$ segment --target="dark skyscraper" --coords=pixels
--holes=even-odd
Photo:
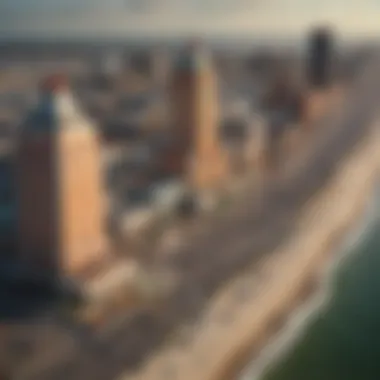
[[[309,46],[308,69],[308,80],[310,85],[314,87],[325,87],[329,85],[331,80],[331,72],[333,49],[333,40],[331,32],[327,29],[320,28],[313,31],[310,38]]]

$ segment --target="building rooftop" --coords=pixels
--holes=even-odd
[[[184,49],[179,55],[176,60],[175,65],[176,69],[182,71],[189,71],[198,70],[208,66],[211,61],[211,57],[207,49],[201,44],[192,44]]]
[[[69,89],[68,84],[64,78],[60,76],[50,76],[41,83],[38,99],[34,107],[27,116],[23,126],[25,131],[30,132],[34,131],[39,132],[53,132],[60,128],[66,127],[87,128],[91,126],[79,109]]]

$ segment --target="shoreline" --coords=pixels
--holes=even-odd
[[[242,380],[253,380],[262,379],[267,373],[268,367],[272,366],[276,367],[292,350],[303,338],[319,313],[328,307],[334,295],[334,280],[341,269],[345,266],[349,264],[349,260],[358,254],[356,247],[360,245],[367,237],[373,233],[375,221],[379,219],[375,213],[371,212],[375,207],[376,211],[380,208],[376,201],[376,195],[378,195],[378,191],[374,191],[372,196],[366,207],[361,220],[346,232],[344,240],[339,246],[337,254],[333,255],[324,267],[321,277],[320,285],[313,294],[297,307],[292,312],[287,320],[283,329],[269,341],[257,359],[253,360],[244,367],[237,379]],[[334,248],[332,252],[337,252]]]
[[[235,378],[253,357],[265,347],[270,339],[280,330],[290,313],[308,298],[315,289],[320,279],[320,273],[331,253],[350,227],[357,216],[362,213],[369,194],[373,187],[380,160],[379,137],[376,129],[372,127],[369,132],[339,164],[339,170],[319,192],[315,194],[302,211],[298,230],[289,241],[285,242],[271,255],[260,260],[259,268],[255,265],[245,273],[226,284],[211,301],[202,319],[207,322],[197,326],[197,332],[184,347],[167,346],[162,348],[145,366],[133,374],[125,375],[120,379],[158,379],[167,365],[167,358],[173,358],[181,372],[178,376],[181,380],[195,379],[210,380],[230,380]],[[236,291],[245,280],[248,284],[259,275],[258,293],[246,295],[245,305],[236,307]],[[347,186],[353,177],[358,186]],[[221,327],[218,321],[221,317],[227,320]]]

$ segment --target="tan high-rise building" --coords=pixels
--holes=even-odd
[[[16,153],[19,202],[19,235],[21,259],[31,266],[56,272],[78,275],[104,258],[105,250],[103,191],[100,163],[100,146],[97,134],[90,122],[79,112],[66,84],[64,78],[51,77],[42,84],[37,105],[26,120],[20,133],[18,149]]]
[[[226,157],[221,147],[219,136],[219,102],[217,78],[211,59],[206,49],[200,45],[196,45],[182,54],[177,61],[171,86],[171,99],[173,111],[175,134],[178,138],[178,159],[191,184],[197,189],[204,190],[216,187],[220,184],[224,177],[226,168]]]

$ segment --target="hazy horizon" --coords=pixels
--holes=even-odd
[[[326,23],[335,27],[337,31],[347,38],[380,36],[380,0],[322,0],[318,2],[310,0],[111,0],[106,2],[99,0],[2,0],[0,4],[0,39],[27,38],[31,39],[56,38],[72,39],[91,38],[120,38],[127,35],[131,38],[164,38],[183,37],[196,34],[206,37],[220,35],[234,37],[249,35],[280,37],[294,37],[303,33],[314,24]]]

